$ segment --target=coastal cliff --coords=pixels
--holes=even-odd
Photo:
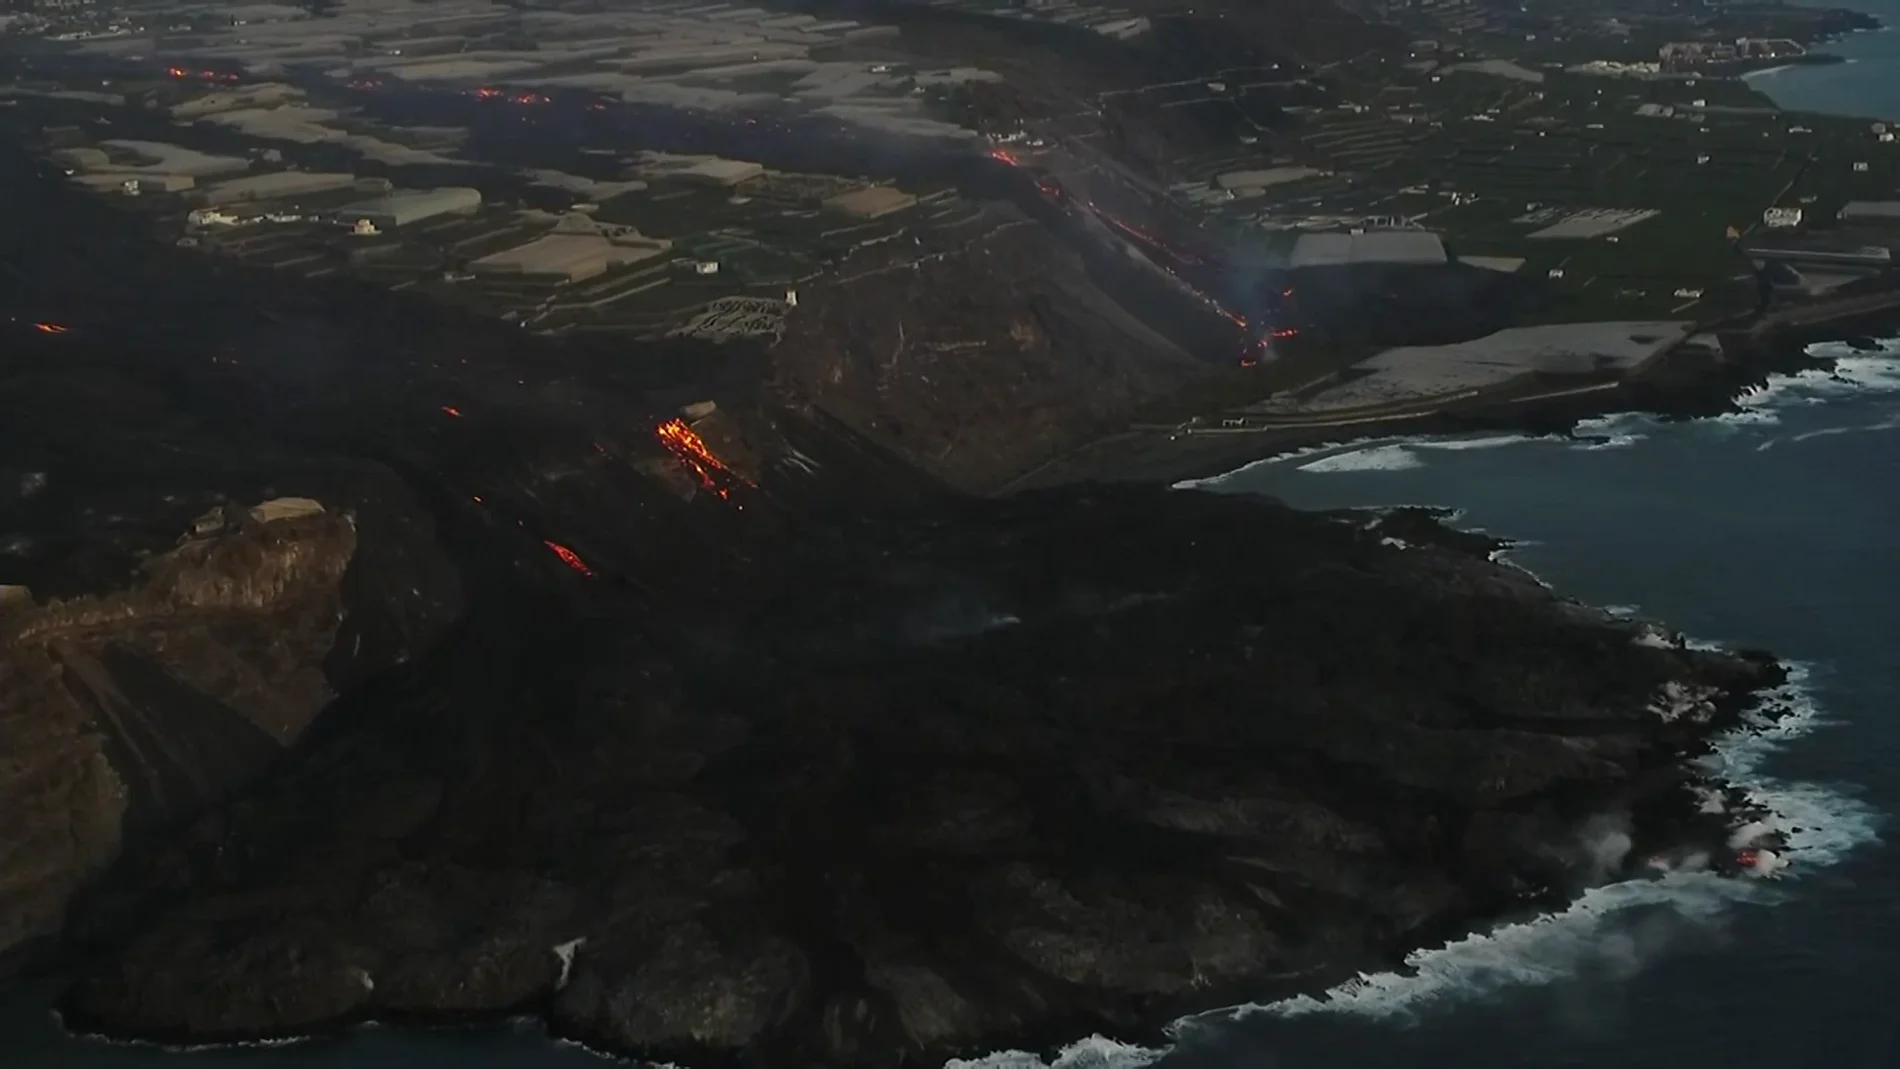
[[[1124,488],[938,505],[899,520],[809,532],[729,591],[732,629],[716,642],[539,606],[535,636],[509,638],[479,622],[482,685],[423,676],[161,851],[119,868],[112,905],[83,920],[75,936],[116,948],[62,1003],[69,1023],[118,1035],[198,1042],[304,1034],[371,1017],[427,1021],[539,1011],[559,1034],[654,1059],[885,1065],[1100,1032],[1143,1037],[1177,1012],[1322,983],[1511,910],[1539,908],[1675,848],[1722,845],[1722,819],[1698,815],[1696,783],[1680,760],[1782,675],[1770,659],[1674,649],[1630,625],[1562,600],[1430,521],[1303,514],[1266,501]],[[1624,845],[1606,852],[1593,837],[1608,822]]]
[[[37,270],[10,296],[24,321],[117,303],[58,334],[21,329],[0,354],[0,444],[21,490],[6,514],[0,581],[34,588],[8,602],[33,638],[6,650],[8,795],[35,818],[0,864],[24,936],[54,928],[75,974],[60,1009],[74,1029],[187,1043],[304,1035],[371,1019],[444,1023],[535,1012],[560,1034],[661,1060],[881,1066],[1104,1033],[1146,1037],[1179,1012],[1325,983],[1512,912],[1542,908],[1678,849],[1720,857],[1732,817],[1706,813],[1687,757],[1783,674],[1770,658],[1691,651],[1557,597],[1488,555],[1497,547],[1413,516],[1315,515],[1252,498],[1085,485],[985,501],[945,488],[987,484],[1092,431],[1099,416],[1193,368],[1113,311],[1053,244],[998,230],[991,252],[802,300],[779,353],[780,391],[714,390],[698,350],[639,365],[346,289],[231,280],[170,249],[143,246],[59,184],[15,174],[26,221],[77,220],[8,240]],[[306,497],[324,510],[269,523],[239,506]],[[215,506],[234,521],[181,548],[176,539]],[[889,373],[890,344],[914,374]],[[965,299],[997,312],[971,324]]]

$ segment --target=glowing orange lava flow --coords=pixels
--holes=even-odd
[[[69,329],[65,326],[59,324],[47,322],[37,322],[33,324],[34,328],[43,333],[56,335],[67,333]]]
[[[656,427],[655,433],[661,444],[694,474],[703,487],[723,499],[729,498],[729,489],[718,476],[749,485],[748,481],[734,472],[710,451],[698,434],[681,419],[671,419]]]
[[[543,544],[565,564],[572,569],[582,575],[590,578],[594,576],[594,572],[577,553],[568,547],[554,541],[544,539]]]

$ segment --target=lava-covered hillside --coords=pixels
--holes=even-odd
[[[882,1065],[1155,1027],[1179,1011],[1391,961],[1415,945],[1625,872],[1650,849],[1722,840],[1724,817],[1701,815],[1682,758],[1781,674],[1767,659],[1688,651],[1561,600],[1433,524],[1299,513],[1269,501],[1139,487],[1071,488],[1000,500],[964,497],[906,458],[948,448],[1005,471],[1010,421],[1043,449],[1024,406],[1090,387],[1081,348],[1124,346],[1133,333],[1033,246],[997,269],[978,257],[868,298],[903,305],[862,321],[844,293],[816,297],[804,352],[880,435],[763,389],[760,353],[678,344],[632,354],[538,340],[380,293],[243,276],[146,240],[15,153],[0,153],[5,216],[0,451],[20,479],[0,527],[0,583],[32,588],[5,610],[30,623],[0,662],[8,705],[7,799],[34,796],[35,834],[84,827],[88,849],[52,856],[35,839],[0,856],[0,891],[33,886],[31,934],[67,916],[50,959],[79,969],[62,1007],[70,1023],[111,1034],[197,1042],[307,1033],[370,1018],[440,1021],[536,1012],[564,1034],[662,1060]],[[982,355],[944,409],[875,363],[892,337],[955,345],[955,322],[987,310]],[[1607,819],[1621,824],[1637,852],[1606,862],[1580,840]],[[1107,375],[1148,357],[1162,376],[1179,361],[1152,344],[1101,358]],[[150,819],[102,795],[114,781],[151,787]],[[1077,429],[1133,375],[1073,401]],[[998,293],[1041,263],[1058,271],[1017,300]],[[906,407],[931,415],[913,429],[877,426]],[[262,673],[300,685],[260,697]],[[69,640],[31,622],[90,627]]]
[[[807,288],[774,354],[781,385],[789,402],[820,408],[950,485],[981,492],[1082,442],[1117,430],[1130,412],[1207,374],[1211,370],[1121,308],[1091,280],[1083,263],[1032,221],[1018,216],[940,256],[917,263],[880,263],[882,249],[873,245],[843,264],[836,280]]]

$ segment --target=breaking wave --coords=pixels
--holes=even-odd
[[[1855,395],[1900,392],[1900,349],[1900,338],[1881,340],[1871,352],[1842,342],[1817,343],[1806,348],[1809,355],[1834,359],[1833,370],[1811,370],[1774,378],[1736,399],[1743,411],[1716,419],[1721,422],[1745,424],[1774,424],[1780,421],[1775,409],[1824,403]]]
[[[974,1059],[953,1059],[946,1062],[944,1069],[1139,1069],[1152,1063],[1165,1054],[1165,1050],[1130,1045],[1095,1035],[1064,1047],[1048,1062],[1036,1054],[1014,1050],[999,1052]]]
[[[1749,880],[1703,872],[1672,872],[1661,877],[1609,884],[1587,891],[1566,908],[1409,954],[1401,970],[1359,976],[1315,996],[1303,995],[1267,1004],[1246,1004],[1178,1020],[1169,1029],[1178,1039],[1248,1017],[1297,1018],[1323,1014],[1406,1021],[1436,1008],[1466,1003],[1507,990],[1558,983],[1589,975],[1634,976],[1688,932],[1714,930],[1737,905],[1774,903],[1785,895],[1786,881]],[[1787,682],[1765,694],[1741,725],[1719,737],[1712,752],[1697,762],[1702,771],[1744,793],[1748,805],[1766,811],[1762,821],[1783,835],[1797,866],[1789,878],[1834,864],[1879,837],[1880,818],[1872,808],[1850,795],[1817,784],[1779,780],[1762,770],[1767,758],[1784,744],[1828,723],[1811,690],[1811,666],[1791,664]],[[946,1069],[1144,1069],[1168,1051],[1115,1042],[1097,1035],[1062,1048],[1051,1061],[1020,1050],[947,1063]],[[1621,605],[1612,610],[1634,616],[1636,608]]]
[[[1631,976],[1649,959],[1664,950],[1670,928],[1633,923],[1659,910],[1674,924],[1713,926],[1737,903],[1776,901],[1782,894],[1780,884],[1680,871],[1660,878],[1611,884],[1590,890],[1565,909],[1409,955],[1403,971],[1361,976],[1320,994],[1218,1011],[1181,1024],[1196,1026],[1260,1014],[1289,1017],[1317,1014],[1346,1014],[1375,1018],[1408,1018],[1437,1005],[1479,998],[1507,989],[1549,984],[1606,968]],[[1758,711],[1749,722],[1723,736],[1700,766],[1716,778],[1742,790],[1750,803],[1769,812],[1768,822],[1784,834],[1800,872],[1835,864],[1857,848],[1878,839],[1879,815],[1858,799],[1818,784],[1781,781],[1761,771],[1764,760],[1784,743],[1807,734],[1826,722],[1809,689],[1810,668],[1795,664],[1787,683],[1766,695],[1759,709],[1786,709],[1778,720]]]
[[[1618,415],[1581,420],[1577,423],[1573,432],[1579,440],[1573,442],[1570,448],[1587,451],[1629,448],[1647,439],[1648,435],[1637,430],[1635,420],[1630,417]]]
[[[1593,888],[1565,908],[1414,952],[1397,971],[1362,975],[1321,993],[1215,1011],[1175,1022],[1176,1037],[1247,1017],[1299,1018],[1325,1014],[1400,1021],[1511,989],[1554,984],[1593,974],[1635,975],[1688,931],[1714,929],[1740,905],[1776,902],[1806,874],[1833,865],[1880,837],[1881,816],[1859,798],[1827,784],[1782,780],[1764,771],[1768,758],[1783,746],[1828,724],[1811,690],[1812,668],[1796,663],[1786,684],[1767,694],[1742,725],[1721,736],[1698,767],[1713,778],[1739,790],[1784,839],[1797,867],[1782,880],[1746,880],[1703,872],[1677,872]],[[1700,422],[1738,427],[1772,427],[1780,423],[1780,411],[1865,394],[1900,393],[1900,339],[1890,339],[1872,351],[1837,342],[1809,346],[1810,355],[1835,358],[1834,369],[1778,377],[1736,399],[1740,411]],[[1369,439],[1309,447],[1256,462],[1226,475],[1177,485],[1215,489],[1254,467],[1299,461],[1297,471],[1312,474],[1413,470],[1422,467],[1429,451],[1486,448],[1540,439],[1503,436],[1477,439]],[[1062,1049],[1051,1062],[1014,1050],[960,1064],[955,1069],[1142,1069],[1167,1052],[1115,1043],[1097,1036]],[[1650,435],[1662,421],[1633,412],[1582,421],[1567,449],[1598,450],[1632,448]],[[1804,432],[1775,440],[1792,443],[1859,431],[1900,429],[1900,412],[1874,422]],[[1614,606],[1605,612],[1626,618],[1640,613],[1634,606]]]
[[[1422,450],[1458,452],[1501,447],[1538,440],[1528,435],[1504,435],[1473,438],[1437,438],[1408,440],[1333,453],[1300,466],[1297,470],[1316,474],[1337,472],[1392,471],[1408,470],[1423,466],[1424,461],[1417,453]]]
[[[1772,427],[1781,423],[1779,409],[1823,403],[1856,395],[1900,393],[1900,338],[1880,340],[1872,351],[1843,342],[1816,343],[1807,347],[1809,355],[1834,359],[1833,370],[1812,370],[1776,377],[1735,399],[1740,410],[1696,422],[1731,427]],[[1500,435],[1474,438],[1367,438],[1304,447],[1249,463],[1223,475],[1177,482],[1175,489],[1218,489],[1254,469],[1305,460],[1296,470],[1310,474],[1392,472],[1418,469],[1426,463],[1419,451],[1458,451],[1562,440],[1528,435]],[[1629,448],[1645,440],[1661,421],[1647,413],[1621,413],[1579,421],[1567,448],[1594,451]],[[1785,440],[1792,443],[1835,434],[1900,429],[1900,413],[1874,423],[1804,432]],[[1770,439],[1757,448],[1771,448],[1783,439]]]
[[[1822,783],[1782,780],[1764,770],[1771,754],[1829,723],[1811,690],[1812,667],[1797,663],[1783,686],[1768,694],[1742,725],[1720,737],[1698,766],[1711,777],[1738,789],[1784,839],[1797,867],[1783,880],[1745,880],[1703,872],[1677,872],[1593,888],[1563,909],[1414,952],[1392,972],[1362,975],[1321,993],[1215,1011],[1174,1023],[1176,1036],[1248,1017],[1293,1018],[1328,1015],[1399,1021],[1512,989],[1553,984],[1592,974],[1635,975],[1689,931],[1716,929],[1738,906],[1778,902],[1804,875],[1833,865],[1880,838],[1882,818],[1873,808],[1847,791]],[[1809,346],[1810,355],[1834,358],[1834,369],[1780,376],[1737,398],[1738,412],[1698,422],[1735,427],[1774,428],[1786,410],[1859,396],[1900,393],[1900,338],[1881,341],[1875,351],[1837,342]],[[1302,459],[1297,470],[1308,473],[1402,471],[1424,466],[1423,451],[1505,445],[1534,438],[1443,440],[1386,438],[1312,447],[1256,463],[1279,464]],[[1644,440],[1662,421],[1633,412],[1582,421],[1567,448],[1590,450],[1630,448]],[[1772,438],[1758,448],[1856,432],[1900,429],[1900,411],[1875,420]],[[1162,1051],[1117,1046],[1120,1062],[1099,1062],[1111,1069],[1136,1069],[1158,1058]],[[984,1069],[1034,1069],[1043,1062],[971,1063]],[[1079,1066],[1067,1047],[1050,1069]],[[1227,475],[1186,484],[1216,486],[1255,465]],[[1618,606],[1605,611],[1635,617],[1636,607]]]
[[[1471,438],[1446,438],[1414,443],[1414,447],[1442,451],[1465,451],[1494,448],[1538,440],[1535,436],[1517,434]]]

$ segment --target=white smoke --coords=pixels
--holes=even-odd
[[[1564,852],[1567,860],[1578,868],[1585,886],[1597,886],[1619,876],[1623,871],[1633,845],[1629,829],[1629,818],[1626,813],[1599,814],[1586,821],[1578,830],[1575,845]]]

